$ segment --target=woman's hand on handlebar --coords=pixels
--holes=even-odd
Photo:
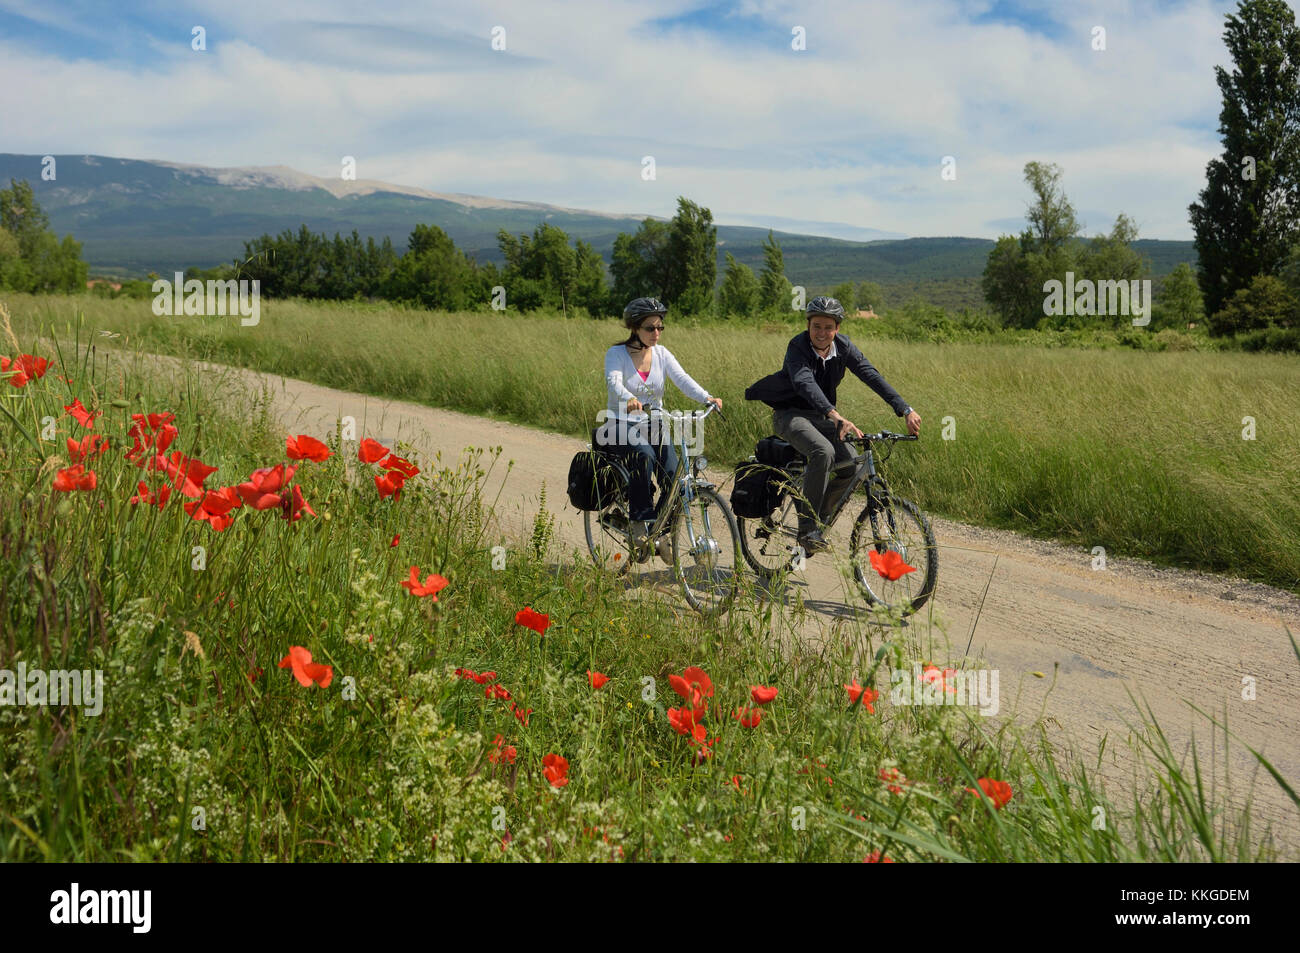
[[[632,398],[627,401],[626,408],[627,412],[634,412],[642,410],[642,405],[640,401],[635,398]]]

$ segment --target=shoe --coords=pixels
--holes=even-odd
[[[649,560],[651,552],[649,537],[649,529],[653,522],[642,520],[629,520],[631,540],[631,558],[638,563],[643,563]]]
[[[666,535],[662,535],[655,541],[655,550],[661,560],[666,564],[671,566],[673,562],[672,549],[672,540]]]
[[[829,545],[820,532],[814,529],[805,534],[799,536],[797,541],[807,555],[811,555],[817,553],[826,551],[829,547]]]

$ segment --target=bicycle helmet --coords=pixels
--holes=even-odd
[[[623,311],[623,319],[625,326],[631,329],[636,329],[647,315],[666,315],[668,308],[655,297],[641,297],[635,299],[628,304]]]
[[[838,300],[832,297],[824,296],[819,296],[812,299],[808,304],[805,311],[806,318],[821,315],[833,318],[837,326],[841,323],[845,315],[844,309]]]

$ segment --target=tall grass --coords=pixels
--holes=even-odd
[[[61,338],[62,361],[22,389],[5,388],[0,426],[0,668],[99,668],[106,672],[106,700],[98,718],[77,707],[0,707],[0,860],[860,860],[875,850],[896,861],[1275,859],[1276,841],[1168,760],[1149,758],[1151,775],[1177,799],[1113,801],[1081,761],[1049,752],[1038,725],[993,725],[965,707],[890,705],[888,672],[933,651],[912,633],[852,619],[822,648],[789,640],[795,618],[751,592],[718,624],[622,585],[557,551],[543,509],[532,529],[510,542],[504,569],[494,569],[483,488],[493,456],[478,450],[446,468],[426,461],[399,501],[381,501],[353,442],[323,433],[336,453],[323,463],[303,462],[295,478],[317,514],[295,522],[243,509],[222,533],[186,516],[177,497],[161,510],[127,503],[139,479],[156,480],[121,457],[130,414],[172,410],[181,433],[173,447],[219,468],[208,487],[229,485],[284,459],[284,442],[265,397],[207,372],[160,376],[141,360],[99,356]],[[65,436],[85,433],[61,410],[74,396],[105,414],[94,425],[114,446],[93,462],[99,485],[90,491],[54,492]],[[716,694],[705,700],[710,757],[671,728],[666,710],[682,704],[667,678],[693,664],[710,673]],[[331,686],[305,688],[276,664],[296,644],[334,668]],[[744,728],[732,716],[759,683],[780,689],[756,728]],[[399,587],[413,565],[451,580],[434,603]],[[968,793],[982,777],[1007,781],[1015,794],[1000,810]],[[491,671],[513,698],[494,699],[456,668]],[[569,784],[556,788],[543,776],[542,759],[553,752],[569,759]],[[856,680],[880,690],[874,713],[850,702],[843,686]],[[551,617],[543,637],[514,623],[524,605]],[[514,762],[491,761],[496,736],[517,750]],[[588,684],[588,669],[612,677],[599,692]],[[1206,827],[1204,816],[1228,816],[1230,824]],[[901,773],[892,792],[880,771]]]
[[[923,442],[898,451],[891,474],[896,489],[932,513],[1177,565],[1227,572],[1300,591],[1300,356],[1079,350],[971,343],[942,345],[873,340],[866,355],[924,417]],[[10,296],[16,327],[30,336],[42,321],[67,329],[82,311],[89,327],[121,335],[108,341],[298,376],[324,385],[484,414],[580,437],[589,433],[604,402],[603,353],[622,336],[613,322],[406,310],[395,306],[267,301],[255,328],[228,318],[154,317],[147,301]],[[670,325],[662,339],[694,377],[728,402],[729,422],[716,423],[705,438],[710,457],[720,462],[742,459],[771,427],[768,408],[741,399],[746,385],[781,365],[787,340],[799,326],[682,328]],[[901,429],[901,420],[851,374],[840,389],[839,408],[864,429]],[[1254,419],[1254,439],[1243,439],[1247,417]]]

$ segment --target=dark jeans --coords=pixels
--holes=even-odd
[[[797,501],[797,510],[801,532],[813,528],[813,514],[820,522],[828,515],[822,506],[826,500],[833,500],[852,478],[852,474],[828,483],[829,471],[833,465],[855,459],[856,455],[850,446],[838,439],[838,429],[835,423],[813,412],[794,410],[777,410],[773,412],[772,431],[796,448],[807,459],[802,491],[805,499]]]
[[[673,477],[678,465],[678,457],[672,445],[667,443],[656,446],[646,442],[636,442],[635,429],[628,434],[626,443],[606,445],[607,451],[617,454],[628,469],[630,478],[629,495],[630,519],[648,521],[653,520],[667,497]],[[658,506],[652,504],[651,471],[659,488]]]

